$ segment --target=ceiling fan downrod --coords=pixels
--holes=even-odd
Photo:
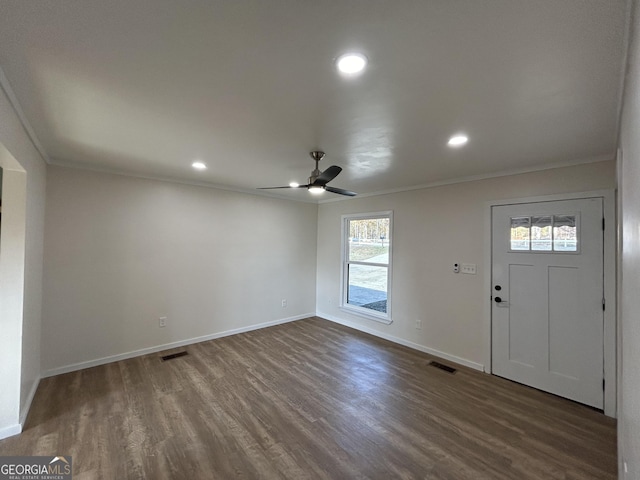
[[[314,151],[310,152],[311,158],[316,162],[315,169],[311,173],[308,183],[310,185],[314,183],[316,179],[320,176],[321,173],[318,166],[319,162],[325,155],[325,153],[321,151]]]

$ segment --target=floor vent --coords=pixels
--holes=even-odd
[[[434,367],[445,371],[452,374],[456,372],[458,370],[454,368],[440,363],[435,361],[430,361],[429,365]]]
[[[166,355],[161,357],[162,361],[172,360],[173,359],[184,356],[188,355],[188,352],[186,351],[181,351],[183,352],[179,352],[172,354]]]

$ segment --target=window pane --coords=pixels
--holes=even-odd
[[[348,260],[387,264],[389,263],[389,249],[391,240],[389,234],[389,218],[374,218],[370,219],[349,220],[349,243]]]
[[[510,246],[511,250],[529,250],[530,240],[530,217],[513,217],[511,220],[511,233]]]
[[[554,215],[554,222],[553,232],[554,242],[554,250],[559,251],[577,251],[577,234],[576,217],[573,215]]]
[[[348,282],[347,303],[387,314],[387,291],[388,267],[361,265],[354,265],[350,264],[348,267]]]
[[[541,216],[537,217],[531,217],[531,250],[536,251],[552,251],[552,216]]]

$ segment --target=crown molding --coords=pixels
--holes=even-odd
[[[236,187],[208,182],[180,179],[169,177],[139,174],[98,166],[87,165],[80,163],[64,161],[54,158],[50,162],[51,165],[65,168],[70,168],[92,172],[156,181],[192,186],[214,189],[264,197],[285,201],[290,201],[317,205],[318,201],[296,198],[288,198],[260,190],[247,188]]]
[[[410,186],[359,194],[356,198],[362,198],[385,195],[410,191],[433,188],[443,186],[489,179],[535,172],[554,169],[607,161],[612,161],[615,157],[615,153],[591,157],[584,159],[561,162],[550,163],[536,166],[513,169],[509,169],[491,173],[445,179],[445,180]],[[321,204],[337,202],[349,200],[351,198],[331,198],[333,199],[322,200],[317,203]]]
[[[607,154],[592,157],[585,159],[553,163],[535,166],[504,170],[487,174],[460,177],[422,184],[360,194],[356,197],[338,197],[321,201],[311,199],[289,198],[261,190],[236,187],[208,182],[180,179],[169,177],[137,174],[100,166],[90,166],[85,164],[65,161],[54,158],[49,161],[50,165],[101,173],[150,180],[228,191],[287,201],[291,201],[316,205],[391,194],[424,189],[483,180],[507,176],[530,173],[547,170],[608,161],[613,159],[612,155]]]

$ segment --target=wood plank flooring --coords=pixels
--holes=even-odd
[[[615,479],[617,475],[615,421],[587,407],[495,377],[461,367],[454,375],[428,365],[430,356],[315,317],[305,320],[188,346],[189,355],[162,363],[159,356],[179,350],[153,354],[42,380],[22,435],[0,441],[0,455],[73,455],[74,479],[281,479],[520,479]]]

